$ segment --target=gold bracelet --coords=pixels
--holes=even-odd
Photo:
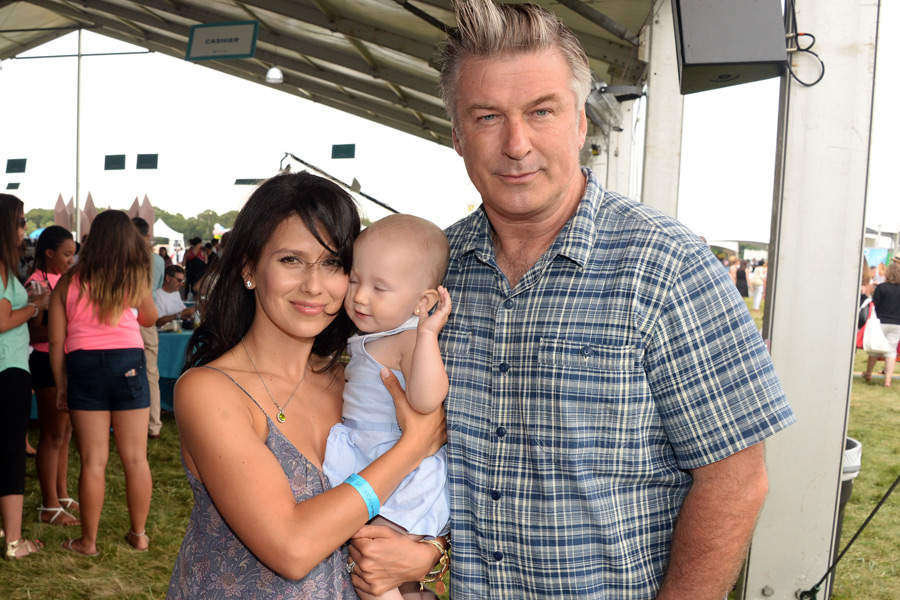
[[[450,563],[450,558],[448,552],[448,548],[445,548],[440,542],[435,539],[423,539],[418,542],[432,545],[440,551],[440,557],[438,562],[420,581],[420,591],[424,591],[425,587],[424,584],[437,582],[436,589],[440,595],[444,590],[443,577],[449,569]]]

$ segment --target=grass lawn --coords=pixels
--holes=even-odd
[[[0,561],[0,600],[34,599],[70,600],[89,599],[164,599],[173,562],[181,542],[193,501],[180,461],[177,432],[172,414],[166,413],[162,438],[149,443],[149,458],[154,480],[154,491],[147,531],[152,540],[150,550],[144,553],[134,552],[123,538],[129,527],[124,497],[124,482],[121,465],[113,446],[107,471],[107,494],[100,526],[99,545],[101,555],[96,558],[80,558],[59,549],[60,543],[69,537],[79,535],[80,527],[66,528],[39,524],[36,517],[40,499],[33,460],[29,459],[26,477],[24,531],[27,536],[39,538],[47,545],[43,552],[28,559],[14,562]],[[870,385],[857,376],[854,381],[848,434],[863,443],[862,467],[845,514],[842,544],[846,544],[900,472],[900,378],[896,387],[889,389],[883,387],[877,376]],[[834,600],[900,600],[900,494],[899,490],[882,508],[838,567]],[[78,457],[72,446],[70,467],[70,493],[77,495]],[[859,351],[853,370],[861,371],[864,366],[865,354]],[[33,444],[37,443],[37,431],[33,428],[29,435]],[[752,314],[759,325],[762,312]]]

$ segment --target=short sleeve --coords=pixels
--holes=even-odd
[[[651,390],[680,467],[689,470],[712,463],[753,445],[796,421],[788,404],[768,352],[743,300],[727,273],[704,246],[697,245],[687,251],[680,269],[676,269],[657,324],[648,342],[646,368]]]

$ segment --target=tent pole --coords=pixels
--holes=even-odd
[[[80,197],[80,126],[81,74],[82,52],[82,29],[78,28],[77,74],[76,95],[76,144],[75,177],[74,227],[75,231],[75,239],[80,242],[81,238]]]

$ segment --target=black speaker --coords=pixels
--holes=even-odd
[[[787,46],[780,0],[672,0],[681,94],[686,94],[720,88],[780,76],[786,67]]]

